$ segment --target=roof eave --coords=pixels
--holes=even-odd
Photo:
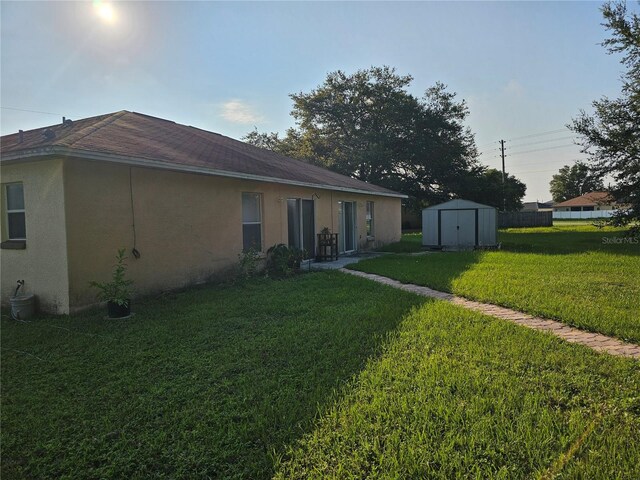
[[[408,198],[407,195],[394,192],[382,192],[323,184],[319,184],[237,172],[201,167],[190,166],[168,162],[148,159],[139,157],[132,157],[85,150],[75,149],[59,146],[48,146],[6,153],[0,156],[0,163],[9,164],[25,159],[32,159],[38,157],[57,155],[76,158],[122,164],[133,166],[152,168],[174,171],[248,180],[306,187],[360,194],[381,196],[397,198]]]

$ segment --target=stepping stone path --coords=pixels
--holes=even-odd
[[[474,301],[448,293],[413,284],[404,284],[398,281],[379,275],[341,268],[341,272],[357,276],[423,296],[447,301],[475,311],[513,322],[526,327],[551,333],[569,342],[584,345],[596,351],[615,355],[640,359],[640,346],[600,334],[584,331],[567,325],[560,322],[530,315],[510,309],[491,304]]]

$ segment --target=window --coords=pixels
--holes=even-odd
[[[243,240],[243,251],[246,252],[251,249],[258,251],[262,251],[262,216],[261,212],[262,194],[256,193],[242,193],[242,218]]]
[[[370,237],[374,236],[374,202],[370,201],[366,201],[366,234]]]
[[[7,227],[7,238],[10,240],[26,240],[26,235],[25,210],[24,206],[23,183],[12,183],[5,186],[6,199]]]

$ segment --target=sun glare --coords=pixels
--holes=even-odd
[[[97,14],[104,22],[109,23],[113,23],[116,17],[115,12],[111,4],[103,2],[98,0],[93,2],[94,9]]]

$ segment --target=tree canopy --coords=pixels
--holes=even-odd
[[[293,106],[292,115],[296,122],[296,128],[290,128],[282,139],[275,133],[252,132],[242,139],[250,143],[329,168],[343,174],[410,195],[416,207],[439,202],[457,196],[465,196],[468,190],[476,190],[469,179],[483,181],[486,168],[477,163],[477,151],[473,135],[464,123],[469,113],[466,102],[456,100],[456,94],[449,92],[444,84],[438,82],[419,98],[407,91],[413,79],[410,75],[398,75],[393,68],[384,66],[361,70],[349,75],[341,71],[330,73],[322,84],[309,92],[292,94]],[[498,197],[502,205],[501,189]]]
[[[593,174],[588,165],[583,162],[577,162],[572,165],[566,165],[560,168],[558,174],[553,175],[550,184],[550,192],[554,202],[560,202],[591,192],[604,190],[604,186],[603,179],[599,176]]]
[[[496,169],[488,168],[478,174],[470,175],[468,179],[468,185],[464,188],[465,194],[465,198],[474,201],[508,211],[519,211],[523,206],[522,200],[526,191],[526,185],[515,177],[506,173],[505,178],[504,187],[502,181],[502,172]]]
[[[610,55],[616,53],[622,54],[621,63],[626,69],[622,76],[622,88],[618,98],[612,99],[605,97],[593,102],[594,114],[590,115],[583,110],[569,127],[581,136],[582,151],[589,156],[589,166],[595,174],[602,178],[608,175],[615,180],[611,193],[619,204],[629,207],[622,210],[611,220],[614,224],[627,225],[640,220],[640,17],[636,14],[628,14],[626,4],[622,2],[608,2],[602,8],[605,28],[612,34],[603,44]],[[640,236],[640,230],[637,226],[631,230]]]

